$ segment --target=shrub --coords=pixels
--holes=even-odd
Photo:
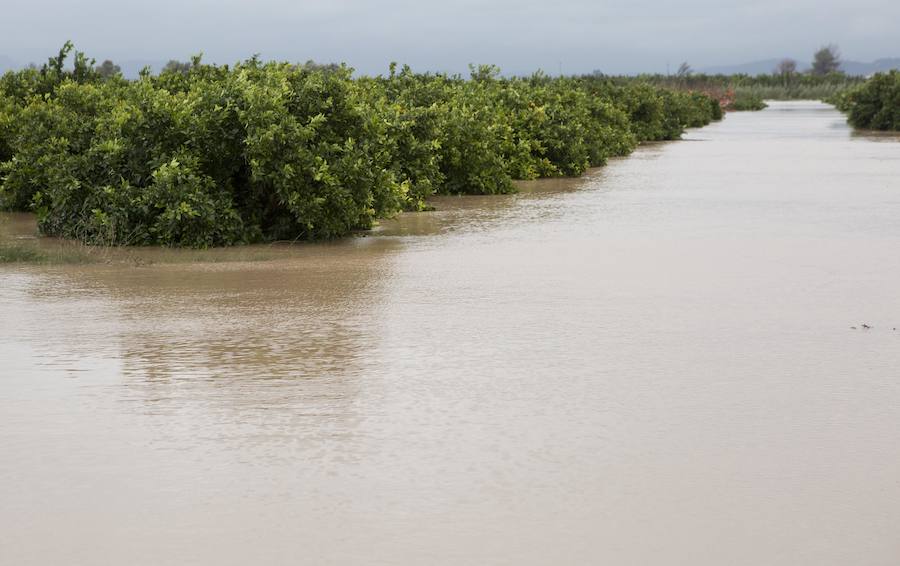
[[[494,194],[514,191],[513,179],[582,174],[588,167],[602,165],[612,156],[628,154],[641,141],[679,138],[686,127],[698,127],[722,117],[718,101],[702,94],[670,90],[642,82],[619,84],[597,78],[501,77],[496,66],[473,67],[470,77],[412,73],[392,65],[389,76],[353,79],[350,68],[334,65],[263,63],[254,58],[230,67],[204,64],[199,57],[152,76],[146,69],[136,81],[104,75],[79,51],[71,71],[63,63],[73,48],[68,44],[41,68],[9,73],[0,78],[0,207],[37,212],[41,232],[94,244],[207,247],[265,240],[336,238],[403,210],[422,210],[431,194]]]
[[[900,71],[893,70],[887,73],[878,73],[864,83],[835,100],[837,107],[847,113],[850,124],[857,128],[876,130],[887,130],[900,131]]]
[[[767,107],[766,103],[757,95],[750,93],[738,91],[735,96],[734,100],[730,104],[727,109],[733,111],[758,111]]]

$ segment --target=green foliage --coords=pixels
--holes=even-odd
[[[887,130],[900,131],[900,71],[893,70],[887,73],[878,73],[861,85],[836,97],[831,100],[838,108],[847,114],[849,123],[857,128],[875,130]]]
[[[744,85],[733,88],[737,97],[744,96],[757,98],[761,100],[825,100],[851,88],[862,81],[854,79],[842,82],[813,84],[791,83],[786,86],[782,85]]]
[[[729,110],[738,111],[758,111],[768,107],[761,97],[751,92],[742,91],[738,91],[735,95],[734,99],[729,107]]]
[[[821,75],[795,72],[788,67],[782,69],[781,64],[775,73],[753,76],[744,74],[724,75],[691,74],[687,76],[643,75],[636,77],[617,77],[608,79],[618,84],[628,85],[637,82],[645,83],[674,90],[683,90],[707,93],[714,97],[720,97],[731,91],[737,98],[745,95],[765,100],[823,100],[864,82],[862,77],[852,76],[839,72],[832,72]]]
[[[15,122],[18,108],[14,100],[10,97],[6,96],[0,90],[0,164],[1,164],[11,159],[13,154],[10,144],[10,140]],[[0,187],[3,182],[2,170],[0,170]]]
[[[617,85],[601,77],[550,78],[540,74],[526,78],[502,78],[494,66],[473,67],[471,77],[411,73],[392,65],[389,76],[354,79],[346,66],[260,62],[256,57],[231,67],[203,64],[199,55],[188,64],[170,65],[156,77],[145,71],[137,81],[127,81],[76,52],[73,68],[64,68],[72,46],[68,44],[42,68],[9,73],[0,79],[0,207],[36,211],[41,232],[94,244],[204,247],[265,240],[335,238],[403,210],[422,210],[428,197],[437,193],[497,194],[514,191],[513,179],[580,174],[614,156],[628,154],[640,141],[677,139],[687,127],[698,127],[722,117],[718,101],[699,93],[675,91],[645,83]]]
[[[606,79],[594,77],[583,77],[582,80],[591,83],[597,83],[593,87],[598,96],[608,96],[611,101],[625,111],[631,125],[630,129],[638,142],[672,140],[680,137],[685,128],[702,126],[722,118],[722,109],[717,100],[698,92],[661,88],[643,80],[631,80],[624,84],[618,80],[610,82]]]

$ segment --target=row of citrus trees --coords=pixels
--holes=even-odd
[[[870,78],[865,82],[835,97],[831,101],[842,111],[846,113],[850,124],[857,128],[873,130],[885,130],[900,131],[900,71],[893,70],[887,73],[879,73]]]
[[[759,110],[765,107],[764,100],[819,100],[831,98],[864,82],[865,78],[837,72],[820,75],[805,73],[790,72],[757,75],[737,74],[726,75],[694,73],[683,75],[658,75],[647,74],[634,77],[614,77],[615,81],[625,83],[637,80],[669,88],[704,92],[720,96],[724,93],[731,93],[723,103],[727,105],[725,110]]]
[[[36,211],[41,233],[105,245],[156,245],[201,247],[286,239],[336,237],[371,226],[377,218],[424,207],[429,195],[453,193],[495,194],[514,191],[512,179],[578,175],[614,156],[629,154],[641,141],[679,138],[685,127],[700,126],[722,117],[718,103],[706,96],[640,84],[616,85],[599,78],[501,78],[492,66],[474,69],[470,78],[416,73],[392,67],[389,76],[353,79],[349,68],[316,68],[252,59],[231,67],[200,64],[199,57],[189,69],[142,76],[139,80],[102,79],[83,55],[76,52],[74,65],[64,66],[68,47],[42,68],[5,74],[0,83],[0,208]]]

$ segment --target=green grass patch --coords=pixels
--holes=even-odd
[[[47,256],[35,249],[29,246],[10,244],[4,242],[0,242],[0,264],[17,263],[41,263],[47,261]]]

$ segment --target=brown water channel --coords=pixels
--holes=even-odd
[[[437,211],[403,216],[367,235],[322,245],[270,246],[201,252],[153,250],[110,251],[99,264],[0,265],[0,564],[475,564],[896,565],[900,559],[900,333],[900,246],[900,143],[896,137],[853,134],[840,114],[826,104],[773,103],[764,112],[731,114],[722,123],[688,133],[686,141],[648,146],[581,179],[526,183],[516,196],[437,199]],[[5,239],[31,235],[29,218],[7,214],[0,221]],[[33,240],[48,250],[63,244]]]

